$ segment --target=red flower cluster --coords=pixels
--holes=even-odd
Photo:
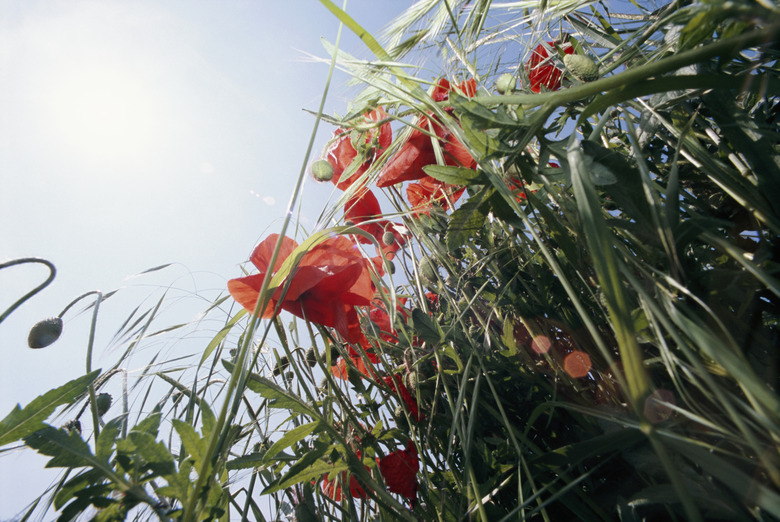
[[[402,450],[397,450],[381,458],[377,458],[378,468],[390,492],[398,494],[410,500],[411,507],[414,508],[417,500],[417,493],[419,485],[416,475],[419,469],[419,460],[417,448],[409,438],[406,444],[406,448]],[[325,474],[322,479],[322,492],[339,503],[342,499],[342,484],[347,483],[347,471],[342,471],[337,478],[330,479],[330,474]],[[354,475],[349,475],[349,494],[354,498],[366,498],[366,492]],[[362,453],[356,451],[359,459]]]
[[[553,64],[553,57],[557,58],[555,51],[557,42],[551,41],[545,44],[541,43],[533,50],[527,66],[531,92],[540,93],[543,86],[550,91],[554,91],[561,88],[562,71]],[[574,54],[574,50],[571,44],[567,42],[561,46],[561,50],[566,54]],[[552,56],[549,51],[553,51]]]
[[[422,180],[407,187],[407,196],[412,209],[427,210],[433,202],[441,204],[448,209],[447,199],[454,203],[463,192],[462,188],[458,189],[427,176],[422,167],[438,164],[434,140],[436,139],[440,148],[446,165],[475,168],[476,162],[462,143],[432,115],[428,114],[419,118],[406,141],[384,167],[379,176],[376,186],[385,187],[408,181]],[[453,86],[445,79],[440,79],[431,95],[434,101],[439,102],[446,101],[453,90],[460,92],[464,96],[473,97],[476,92],[476,81],[472,79]]]
[[[345,131],[341,129],[336,131],[334,140],[325,152],[325,158],[333,168],[333,183],[341,190],[347,190],[353,183],[357,181],[360,177],[391,143],[392,139],[392,130],[388,120],[380,126],[378,131],[373,129],[365,133],[364,140],[360,141],[360,134],[355,131]],[[380,107],[364,115],[364,124],[374,124],[386,119],[388,114]],[[359,153],[355,146],[362,149],[362,157],[366,158],[364,162],[356,168],[355,172],[342,180],[342,175],[356,159]],[[355,136],[357,144],[353,142],[353,132]]]
[[[364,338],[355,306],[369,306],[375,294],[375,288],[371,278],[371,263],[381,274],[381,263],[377,260],[371,261],[364,258],[349,239],[338,236],[326,239],[305,253],[297,266],[275,291],[268,305],[260,314],[264,318],[272,317],[277,306],[297,316],[321,325],[332,327],[348,342],[358,342]],[[274,273],[299,244],[293,240],[284,236],[279,257],[273,268],[269,265],[279,234],[271,234],[255,248],[249,260],[261,271],[255,275],[233,279],[228,282],[228,290],[237,302],[250,311],[254,311],[264,276],[268,272]]]
[[[416,399],[402,381],[401,377],[398,375],[387,375],[382,378],[382,380],[391,391],[397,393],[402,398],[411,417],[418,422],[425,419],[425,415],[419,412],[419,408]]]
[[[390,492],[396,493],[410,500],[411,507],[414,508],[417,500],[418,481],[416,475],[419,469],[419,461],[417,449],[412,440],[407,440],[406,447],[404,450],[397,450],[380,459],[377,459],[380,471]]]

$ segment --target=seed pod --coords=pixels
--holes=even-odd
[[[102,417],[106,413],[110,407],[112,403],[112,396],[107,393],[101,393],[96,396],[96,401],[95,403],[98,415],[98,416]]]
[[[384,245],[389,246],[394,244],[396,240],[396,239],[395,235],[391,232],[390,231],[386,231],[383,235],[382,237],[382,241]]]
[[[589,82],[597,80],[599,77],[599,66],[589,57],[584,55],[574,54],[566,54],[563,59],[565,65],[568,71],[576,78],[584,82]]]
[[[516,89],[517,81],[514,75],[510,73],[505,73],[500,76],[497,80],[495,86],[496,90],[501,94],[505,94],[510,93]]]
[[[307,350],[306,355],[306,359],[307,363],[310,367],[314,367],[317,363],[317,355],[314,346],[312,346]]]
[[[282,370],[286,369],[289,364],[289,360],[287,356],[281,356],[278,364],[274,367],[273,372],[272,370],[273,375],[278,376],[281,372]]]
[[[437,275],[437,271],[433,263],[429,257],[423,257],[420,261],[418,267],[421,277],[426,281],[430,283],[436,283],[438,279]]]
[[[321,159],[314,162],[311,166],[311,172],[313,176],[317,181],[324,182],[330,181],[333,177],[334,173],[333,170],[333,166],[327,160]]]
[[[63,320],[59,317],[52,317],[40,321],[33,326],[30,331],[28,337],[28,344],[30,348],[38,349],[48,346],[57,340],[61,335],[63,328]]]

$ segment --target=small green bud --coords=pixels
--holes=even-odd
[[[589,57],[584,55],[574,54],[566,54],[563,59],[565,65],[568,71],[576,78],[584,82],[589,82],[597,80],[599,77],[599,66]]]
[[[321,159],[314,162],[311,167],[311,172],[313,176],[317,181],[324,182],[330,181],[333,177],[333,166],[327,160]]]
[[[95,403],[98,415],[98,416],[102,417],[106,413],[110,407],[112,403],[112,396],[107,393],[101,393],[96,396],[96,401]]]
[[[436,283],[438,279],[437,271],[432,261],[429,257],[423,257],[420,261],[418,267],[421,277],[426,281],[430,283]]]
[[[287,356],[281,356],[279,360],[279,363],[274,367],[273,371],[273,375],[278,375],[280,374],[282,370],[286,369],[289,364],[289,360]]]
[[[396,271],[396,269],[395,264],[391,261],[386,261],[386,265],[387,271],[388,272],[392,275],[394,275]]]
[[[40,321],[32,327],[28,336],[28,346],[35,349],[47,347],[59,338],[63,329],[63,320],[59,317],[52,317]]]
[[[383,244],[387,246],[391,246],[395,243],[396,239],[395,235],[392,232],[388,231],[383,234],[382,239]]]
[[[496,90],[501,94],[505,94],[510,93],[516,88],[517,82],[515,76],[511,73],[505,73],[500,76],[497,80],[495,86]]]

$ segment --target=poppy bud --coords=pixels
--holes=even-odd
[[[382,241],[384,245],[389,246],[394,244],[396,240],[395,236],[392,232],[388,231],[384,233],[382,237]]]
[[[424,280],[431,283],[435,283],[437,280],[437,271],[432,262],[430,258],[425,257],[420,260],[418,267],[420,274]]]
[[[321,159],[314,162],[311,167],[311,172],[313,176],[317,181],[324,182],[330,181],[333,177],[333,166],[327,160]]]
[[[516,88],[517,83],[516,79],[513,74],[509,73],[505,73],[500,76],[497,80],[495,86],[496,90],[501,94],[505,94],[510,93]]]
[[[391,261],[386,261],[386,268],[388,272],[392,275],[394,275],[396,271],[395,264]]]
[[[28,336],[28,346],[35,349],[47,347],[58,339],[62,333],[63,325],[63,320],[59,317],[51,317],[38,322],[32,327]]]
[[[597,80],[599,77],[599,66],[589,57],[584,55],[574,54],[566,54],[563,59],[565,65],[568,71],[576,78],[584,82],[589,82]]]
[[[98,416],[102,417],[106,413],[110,407],[112,403],[112,396],[107,393],[101,393],[96,396],[95,404],[97,411]]]

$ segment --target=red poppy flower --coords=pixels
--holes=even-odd
[[[363,336],[355,306],[369,306],[375,294],[375,288],[371,279],[370,263],[380,271],[382,263],[364,259],[353,243],[347,237],[337,236],[325,240],[305,253],[286,281],[274,293],[267,307],[260,313],[261,317],[267,318],[272,316],[277,305],[282,309],[318,324],[334,328],[347,342],[358,342]],[[255,248],[249,260],[259,269],[260,274],[229,280],[228,290],[237,302],[250,311],[254,311],[265,272],[275,272],[299,244],[288,237],[283,238],[282,247],[275,267],[269,267],[271,257],[279,235],[273,233]],[[286,293],[282,295],[285,286],[288,286]]]
[[[425,177],[418,182],[407,186],[407,197],[410,207],[414,210],[429,214],[432,205],[437,204],[441,206],[446,212],[450,207],[450,203],[454,203],[461,197],[465,190],[465,187],[459,187],[455,185],[449,185],[429,177]]]
[[[349,359],[353,367],[358,370],[361,374],[370,379],[377,379],[376,375],[366,363],[364,357],[373,365],[378,364],[378,357],[373,351],[373,349],[367,339],[365,337],[357,344],[363,353],[359,353],[358,350],[351,346],[349,348]],[[333,376],[344,380],[348,379],[348,363],[342,356],[336,364],[331,367],[331,372]]]
[[[425,415],[420,413],[417,401],[404,384],[400,376],[396,375],[388,376],[383,376],[382,380],[389,389],[394,392],[399,394],[403,400],[412,419],[418,422],[425,419]]]
[[[377,180],[377,187],[384,187],[407,181],[411,181],[428,177],[422,169],[424,166],[438,164],[432,137],[425,130],[435,135],[441,148],[445,165],[472,168],[476,167],[476,162],[464,146],[450,131],[434,118],[429,115],[420,117],[416,122],[416,128],[412,130],[407,140],[383,168]],[[437,84],[431,96],[436,102],[447,101],[452,88],[447,80],[442,79]],[[465,96],[473,97],[476,92],[476,82],[472,79],[458,85],[455,89]]]
[[[325,158],[333,168],[333,175],[332,182],[341,190],[347,190],[370,166],[373,162],[390,144],[392,140],[392,131],[389,121],[382,124],[378,130],[372,129],[366,133],[362,144],[358,144],[358,148],[364,148],[363,152],[366,159],[348,178],[342,179],[342,174],[353,162],[358,155],[358,151],[353,142],[353,131],[337,130],[334,135],[335,139],[325,151]],[[386,119],[388,114],[380,107],[364,115],[364,123],[374,123]]]
[[[360,229],[372,235],[380,245],[381,251],[388,260],[392,260],[399,249],[405,244],[406,240],[398,231],[395,224],[388,220],[380,219],[382,215],[379,203],[373,192],[367,190],[350,198],[345,205],[345,220],[354,223]],[[384,235],[388,232],[393,235],[393,242],[389,245],[385,244]],[[360,235],[355,235],[358,241],[365,244],[374,244],[370,240]]]
[[[558,57],[555,51],[557,42],[552,41],[545,44],[541,43],[533,50],[527,66],[529,78],[530,88],[533,92],[539,93],[542,86],[551,91],[557,90],[561,88],[562,71],[555,66],[553,60]],[[575,49],[567,42],[561,46],[562,50],[567,54],[573,54]]]
[[[397,450],[380,459],[377,460],[380,471],[390,492],[396,493],[410,500],[412,509],[416,505],[418,486],[417,473],[419,469],[419,461],[417,448],[411,440],[408,439],[405,450]]]
[[[327,473],[322,477],[322,492],[335,501],[339,503],[342,499],[342,484],[346,483],[347,479],[347,472],[343,471],[332,480]],[[350,474],[349,479],[349,492],[351,497],[364,499],[367,496],[364,490],[354,475]]]

